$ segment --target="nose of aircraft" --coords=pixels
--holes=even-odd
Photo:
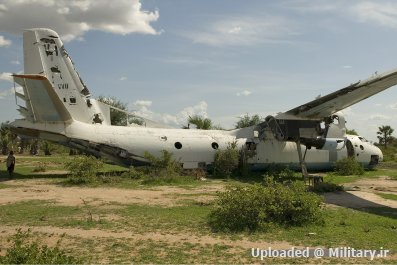
[[[376,146],[374,146],[375,152],[377,156],[378,154],[379,160],[379,162],[383,161],[383,154],[381,150]]]

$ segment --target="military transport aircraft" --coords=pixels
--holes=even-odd
[[[148,121],[142,126],[112,126],[110,120],[110,106],[94,99],[80,77],[58,34],[54,30],[38,28],[26,30],[23,35],[24,63],[24,74],[13,74],[14,81],[22,87],[21,91],[15,91],[20,114],[24,117],[11,123],[11,129],[20,135],[53,141],[69,147],[76,148],[98,157],[104,157],[126,166],[147,164],[144,154],[148,152],[156,156],[160,155],[163,149],[169,151],[186,169],[205,168],[213,163],[215,154],[218,149],[226,149],[232,141],[247,154],[247,163],[254,169],[260,169],[274,163],[287,165],[297,168],[306,165],[308,169],[325,169],[332,168],[335,161],[345,157],[353,157],[365,167],[373,167],[383,158],[382,153],[378,148],[361,137],[346,134],[345,119],[339,111],[358,102],[397,84],[397,70],[381,74],[376,74],[368,79],[354,83],[337,91],[282,113],[267,117],[263,123],[247,128],[232,130],[207,130],[164,128]]]

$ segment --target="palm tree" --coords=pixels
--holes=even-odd
[[[189,116],[188,120],[188,124],[189,124],[187,127],[185,125],[183,128],[187,129],[190,127],[190,123],[195,125],[197,129],[208,130],[212,129],[212,123],[211,119],[207,118],[202,117],[204,116],[196,115],[192,115],[194,116]]]
[[[384,125],[380,127],[378,127],[379,131],[377,132],[378,136],[377,136],[379,140],[379,144],[385,145],[383,146],[386,148],[387,148],[387,144],[391,142],[393,140],[393,136],[390,135],[395,131],[388,125]]]

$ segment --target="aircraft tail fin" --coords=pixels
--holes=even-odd
[[[48,122],[75,120],[87,123],[98,123],[110,125],[110,111],[109,106],[90,97],[90,92],[78,74],[71,59],[66,51],[62,42],[59,36],[54,30],[38,28],[26,30],[23,35],[24,63],[24,70],[25,74],[21,75],[14,74],[14,81],[23,87],[23,94],[16,91],[16,96],[24,101],[26,106],[20,106],[19,112],[27,119],[33,121]]]

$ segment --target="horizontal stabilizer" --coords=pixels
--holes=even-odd
[[[41,122],[48,121],[53,122],[66,121],[71,119],[70,115],[54,90],[53,86],[47,78],[47,77],[40,75],[22,75],[14,74],[13,76],[15,82],[22,86],[24,93],[24,99],[26,103],[26,107],[19,110],[24,117],[31,117],[36,122]]]
[[[31,116],[31,114],[27,108],[19,105],[18,104],[19,108],[17,109],[21,115],[25,118],[29,119],[33,118]]]

